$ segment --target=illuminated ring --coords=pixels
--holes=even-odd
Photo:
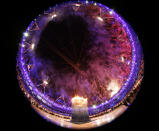
[[[127,79],[127,80],[124,85],[118,93],[114,95],[111,99],[98,105],[97,104],[95,108],[93,107],[89,107],[88,109],[89,115],[93,117],[97,115],[97,117],[100,113],[101,115],[108,111],[112,110],[120,105],[127,103],[127,105],[131,104],[131,101],[130,103],[126,100],[133,94],[135,94],[143,77],[143,55],[141,46],[137,36],[136,35],[133,30],[127,22],[113,10],[108,8],[107,6],[97,3],[96,4],[96,5],[109,12],[110,12],[113,17],[122,25],[126,32],[128,36],[131,43],[132,51],[132,57],[131,70]],[[41,20],[40,16],[47,15],[49,16],[53,11],[56,7],[53,7],[48,10],[38,17],[35,21],[32,21],[25,32],[22,40],[19,47],[19,51],[17,59],[17,66],[18,78],[20,82],[21,86],[20,86],[26,95],[34,104],[37,103],[48,110],[52,112],[66,116],[71,117],[72,109],[71,107],[62,106],[52,101],[46,96],[38,90],[33,82],[31,81],[24,56],[24,55],[26,51],[25,46],[28,42],[30,39],[32,32],[35,31],[37,32],[37,36],[40,36],[40,34],[44,27],[44,25],[40,25]],[[38,40],[37,39],[33,41],[35,41],[31,47],[31,48],[35,48],[33,47],[36,46]],[[39,29],[37,30],[32,30],[33,26],[35,25],[37,24]],[[78,3],[76,2],[68,2],[61,4],[61,5]],[[88,4],[87,2],[81,0],[80,4]],[[94,3],[94,2],[89,2],[89,4],[95,4]],[[56,17],[55,15],[51,17]]]

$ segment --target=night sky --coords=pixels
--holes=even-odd
[[[2,22],[1,27],[2,33],[1,40],[2,38],[1,46],[1,63],[2,67],[1,70],[3,78],[1,81],[2,83],[1,88],[5,91],[1,91],[1,109],[2,107],[1,115],[5,114],[1,119],[3,120],[1,125],[5,125],[5,128],[10,128],[16,130],[21,130],[25,129],[36,130],[70,130],[63,128],[59,127],[50,123],[45,120],[40,116],[31,108],[30,104],[23,94],[19,87],[16,74],[16,57],[18,46],[18,44],[20,41],[23,33],[32,20],[42,12],[50,7],[67,0],[59,0],[39,1],[35,2],[27,0],[29,1],[17,1],[11,2],[7,1],[1,4],[1,20]],[[128,22],[133,28],[137,34],[142,45],[145,59],[145,76],[141,86],[141,89],[137,96],[137,98],[130,107],[127,111],[114,121],[109,124],[92,130],[129,130],[130,128],[135,130],[140,129],[144,127],[149,128],[153,128],[155,124],[154,121],[154,113],[152,113],[154,106],[155,106],[152,101],[153,93],[155,85],[154,87],[152,70],[153,65],[151,61],[155,61],[152,57],[152,38],[151,37],[152,33],[151,22],[150,18],[147,17],[151,15],[150,8],[150,3],[144,1],[134,0],[129,1],[127,0],[98,0],[97,2],[104,4],[113,9],[127,20]],[[2,7],[6,7],[3,10]]]

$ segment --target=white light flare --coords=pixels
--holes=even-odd
[[[100,126],[101,124],[101,120],[98,119],[96,122],[97,126]]]
[[[125,60],[123,56],[121,56],[121,61],[124,62]]]
[[[97,19],[102,22],[103,22],[103,18],[102,18],[98,16]]]
[[[43,80],[43,85],[46,86],[48,85],[48,81],[47,80]]]
[[[96,105],[93,105],[94,110],[96,107]]]
[[[80,7],[80,4],[75,4],[75,6]]]
[[[22,43],[21,47],[25,48],[25,45],[23,44]]]
[[[27,32],[25,32],[23,33],[24,37],[28,37],[29,35],[29,33]]]
[[[109,14],[111,15],[115,12],[112,10],[108,12],[110,13]]]
[[[33,42],[31,45],[31,49],[34,50],[35,46],[35,44]]]
[[[54,13],[51,17],[52,19],[58,16],[55,14]]]
[[[108,85],[108,86],[107,90],[112,92],[110,94],[111,97],[115,95],[120,89],[119,82],[118,84],[117,80],[111,80],[111,81]]]

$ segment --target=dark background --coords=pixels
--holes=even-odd
[[[48,122],[41,117],[31,108],[29,103],[20,90],[16,76],[16,57],[18,44],[20,41],[23,33],[32,20],[37,16],[43,11],[48,9],[49,7],[67,0],[50,0],[36,1],[22,0],[20,1],[6,1],[0,4],[1,10],[1,29],[2,33],[1,38],[2,41],[1,46],[1,66],[2,64],[1,72],[1,76],[3,76],[3,79],[1,79],[1,88],[5,90],[1,92],[1,109],[4,111],[1,111],[2,120],[3,120],[2,126],[5,125],[5,128],[10,128],[13,130],[23,130],[25,129],[30,130],[34,129],[41,130],[47,129],[48,130],[70,130],[63,128],[59,127]],[[153,24],[152,23],[152,15],[153,9],[151,8],[153,3],[152,1],[132,0],[97,0],[97,2],[104,4],[113,9],[123,16],[129,23],[133,28],[137,34],[141,42],[143,48],[145,64],[145,76],[141,86],[141,89],[136,99],[129,109],[122,115],[110,124],[91,130],[127,130],[132,129],[136,130],[140,129],[142,130],[148,128],[152,130],[155,126],[155,118],[157,114],[154,110],[156,108],[154,104],[152,99],[154,91],[155,86],[153,86],[153,76],[152,72],[153,68],[153,64],[150,62],[155,60],[152,56],[152,47],[153,45],[151,36],[153,32],[152,29]]]

